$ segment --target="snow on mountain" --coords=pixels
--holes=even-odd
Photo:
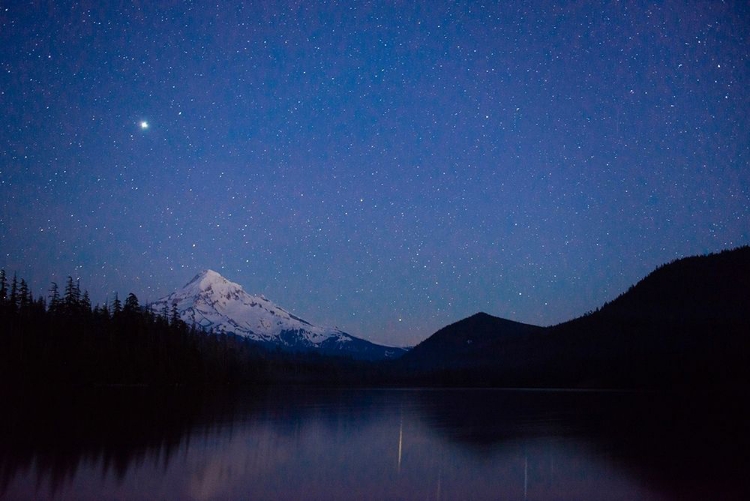
[[[188,324],[216,333],[230,333],[272,346],[293,351],[317,351],[327,354],[339,354],[369,359],[392,358],[402,354],[405,350],[377,345],[349,335],[339,329],[315,326],[283,309],[262,296],[251,295],[244,291],[241,286],[228,280],[215,271],[205,269],[182,288],[148,306],[154,313],[172,315],[172,310],[176,307],[179,318]]]

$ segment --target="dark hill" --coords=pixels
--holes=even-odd
[[[529,335],[541,332],[544,328],[503,319],[480,312],[441,329],[408,352],[401,358],[401,363],[412,368],[451,367],[469,367],[481,363],[491,363],[496,350],[506,343],[513,343],[525,338]]]
[[[443,328],[408,352],[395,363],[398,380],[405,384],[425,385],[492,386],[523,386],[533,383],[524,378],[530,366],[544,366],[550,356],[540,349],[540,343],[544,343],[547,329],[491,316],[485,313],[478,313],[472,316]]]
[[[658,268],[614,301],[600,309],[603,316],[649,320],[658,320],[688,318],[692,321],[723,322],[734,320],[747,320],[750,315],[750,247],[745,247],[710,255],[684,258]]]
[[[425,384],[569,387],[636,387],[641,388],[715,386],[740,386],[750,377],[750,246],[717,254],[681,259],[660,267],[615,300],[592,313],[553,327],[541,328],[478,314],[442,329],[402,358],[399,366],[408,381]]]
[[[577,362],[576,381],[582,385],[652,387],[742,385],[749,379],[748,365],[750,352],[750,246],[715,254],[681,259],[660,267],[616,299],[593,313],[551,328],[556,348],[569,353]]]

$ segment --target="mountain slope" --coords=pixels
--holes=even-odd
[[[401,359],[402,364],[413,368],[465,368],[479,364],[492,363],[498,346],[516,342],[530,335],[536,335],[542,332],[544,328],[503,319],[481,312],[443,328],[415,347]]]
[[[405,350],[377,345],[350,335],[338,329],[315,326],[276,305],[263,296],[250,295],[243,290],[241,286],[228,280],[215,271],[205,270],[197,275],[181,289],[149,305],[153,313],[172,316],[174,309],[180,319],[188,324],[219,334],[233,334],[264,345],[269,348],[277,348],[287,351],[311,351],[327,355],[339,355],[370,360],[394,358],[402,354]]]
[[[583,385],[650,386],[734,385],[747,379],[750,359],[750,246],[737,249],[709,255],[684,258],[659,267],[616,299],[593,313],[551,328],[555,348],[571,354],[577,378]]]
[[[750,376],[750,246],[722,253],[681,259],[658,268],[615,300],[593,313],[552,327],[539,328],[479,314],[440,330],[396,363],[405,378],[423,382],[475,385],[569,387],[653,387],[736,386],[745,382]],[[482,340],[475,345],[467,341]]]

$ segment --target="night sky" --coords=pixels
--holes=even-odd
[[[133,291],[144,304],[178,288],[208,267],[315,324],[337,326],[353,335],[396,346],[416,343],[443,326],[479,311],[544,326],[576,317],[614,298],[660,264],[682,257],[750,244],[750,9],[747,2],[701,2],[439,2],[236,2],[1,2],[0,13],[0,267],[28,280],[34,295],[47,294],[52,280],[62,285],[69,274],[100,304]]]

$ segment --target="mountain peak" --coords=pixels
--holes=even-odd
[[[198,274],[198,276],[201,276],[211,278],[219,278],[224,279],[224,277],[219,273],[211,269],[205,269]]]
[[[201,283],[205,281],[215,282],[220,281],[227,281],[222,275],[215,271],[210,269],[205,269],[197,274],[194,278],[189,281],[187,285],[194,283]]]
[[[392,357],[402,354],[402,350],[376,345],[349,335],[336,328],[315,326],[276,305],[262,295],[247,294],[239,284],[229,281],[216,271],[207,269],[200,272],[182,288],[150,305],[151,310],[158,314],[175,310],[181,319],[188,324],[218,333],[232,334],[274,347],[296,351],[315,351],[371,359],[379,359]]]
[[[183,290],[189,291],[193,294],[198,294],[213,291],[222,295],[229,294],[243,290],[241,286],[228,280],[216,271],[207,268],[199,273],[184,286]]]

